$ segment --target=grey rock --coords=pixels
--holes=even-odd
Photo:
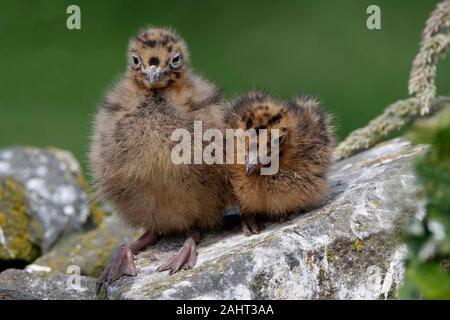
[[[329,197],[320,208],[296,216],[285,223],[268,225],[262,234],[246,238],[237,227],[233,230],[208,235],[200,245],[198,263],[194,269],[180,272],[172,276],[157,272],[156,268],[178,251],[183,239],[165,240],[138,255],[136,262],[139,271],[137,277],[124,277],[107,287],[109,299],[383,299],[395,297],[396,288],[401,284],[404,270],[403,262],[408,250],[398,237],[405,223],[411,219],[420,219],[424,214],[423,205],[416,200],[417,190],[411,164],[415,156],[426,151],[426,146],[411,146],[408,141],[396,139],[345,160],[336,163],[332,170],[330,178],[332,187]]]
[[[43,234],[41,249],[45,252],[60,238],[65,235],[82,230],[90,215],[90,209],[87,192],[81,184],[81,168],[70,152],[54,149],[18,148],[0,149],[0,179],[12,178],[22,184],[26,191],[26,201],[29,213],[37,220],[41,227]]]
[[[35,297],[24,294],[13,289],[1,289],[0,287],[0,300],[37,300]]]
[[[10,269],[0,273],[0,300],[79,300],[96,299],[95,288],[95,279],[83,276],[77,278],[73,275],[68,275],[60,273],[49,275],[41,275],[28,272],[24,270]]]

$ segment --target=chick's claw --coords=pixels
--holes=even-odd
[[[134,256],[129,245],[123,245],[115,255],[110,263],[106,268],[97,280],[96,285],[97,296],[105,283],[111,283],[117,280],[121,277],[125,275],[132,276],[137,276],[137,271],[134,262]]]
[[[251,215],[244,215],[242,218],[242,225],[243,231],[246,236],[250,236],[254,234],[258,234],[266,227],[262,224],[259,224],[256,219],[255,216]]]
[[[191,269],[195,266],[197,259],[197,253],[196,244],[193,238],[188,238],[183,245],[179,252],[166,263],[158,268],[157,271],[161,271],[160,272],[169,270],[169,274],[173,274],[177,272],[182,269],[185,270]]]

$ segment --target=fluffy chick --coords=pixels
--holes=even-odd
[[[232,184],[242,212],[244,234],[249,235],[260,232],[260,226],[257,220],[261,218],[269,220],[284,220],[290,213],[318,205],[328,191],[328,185],[326,175],[332,161],[332,150],[334,143],[334,136],[330,118],[322,109],[318,101],[309,97],[297,97],[286,103],[277,101],[265,92],[251,92],[240,97],[235,101],[227,117],[227,124],[230,128],[248,130],[254,128],[259,137],[262,129],[267,129],[268,135],[267,142],[263,140],[257,140],[257,151],[261,147],[261,143],[267,143],[268,154],[272,161],[278,157],[279,161],[278,172],[272,175],[261,175],[261,167],[270,167],[271,163],[262,164],[261,158],[256,155],[248,148],[250,139],[246,138],[246,151],[245,164],[233,164],[233,173]],[[271,148],[275,142],[278,146],[278,154],[270,154]],[[271,133],[271,129],[279,129],[279,137],[275,138]],[[249,159],[257,160],[249,163]]]
[[[193,134],[193,120],[202,120],[204,130],[211,128],[223,128],[224,106],[220,90],[213,84],[194,74],[190,67],[188,49],[183,39],[174,32],[164,29],[152,28],[143,32],[130,41],[128,51],[128,65],[124,77],[109,90],[95,117],[90,153],[91,170],[97,193],[101,199],[111,204],[128,225],[146,230],[144,235],[134,242],[123,246],[98,280],[99,288],[105,282],[113,281],[124,275],[136,275],[136,270],[132,256],[147,246],[155,243],[159,235],[178,234],[188,234],[188,238],[178,254],[158,269],[173,272],[194,267],[197,255],[195,245],[199,238],[199,232],[219,226],[222,220],[222,210],[234,201],[225,166],[200,164],[196,165],[174,164],[171,159],[171,149],[178,143],[171,140],[171,134],[175,129],[182,128]]]

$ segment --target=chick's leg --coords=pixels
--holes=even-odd
[[[264,225],[257,222],[255,215],[249,214],[243,214],[242,217],[242,225],[243,231],[246,236],[250,236],[254,234],[258,234],[264,229]]]
[[[97,282],[97,294],[100,290],[104,283],[110,283],[115,281],[124,275],[136,276],[137,272],[134,262],[134,254],[147,247],[147,246],[155,244],[157,240],[157,233],[151,232],[150,231],[145,233],[139,238],[135,241],[129,244],[122,245],[109,264],[98,279]]]
[[[199,232],[192,232],[189,236],[184,243],[182,247],[178,253],[168,261],[157,269],[159,272],[169,270],[169,274],[173,274],[177,272],[182,269],[185,270],[193,268],[195,266],[197,259],[197,254],[198,256],[196,245],[200,240],[201,236]]]

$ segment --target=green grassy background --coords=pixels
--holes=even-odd
[[[343,138],[353,129],[363,126],[389,103],[407,96],[407,83],[411,62],[418,50],[419,35],[430,12],[438,1],[385,0],[369,1],[362,0],[230,1],[175,0],[147,1],[104,0],[100,1],[0,0],[0,147],[15,145],[55,146],[73,151],[85,166],[92,116],[105,91],[125,68],[125,52],[129,37],[145,25],[169,25],[177,29],[185,38],[189,45],[195,70],[218,83],[229,99],[251,88],[268,88],[277,96],[285,98],[298,93],[306,93],[318,96],[336,117],[339,137]],[[66,27],[66,9],[69,4],[79,4],[82,12],[82,31],[69,31]],[[371,31],[366,28],[366,7],[371,4],[378,4],[382,11],[382,31]],[[448,93],[450,76],[450,59],[441,63],[438,74],[438,88],[440,93]]]

